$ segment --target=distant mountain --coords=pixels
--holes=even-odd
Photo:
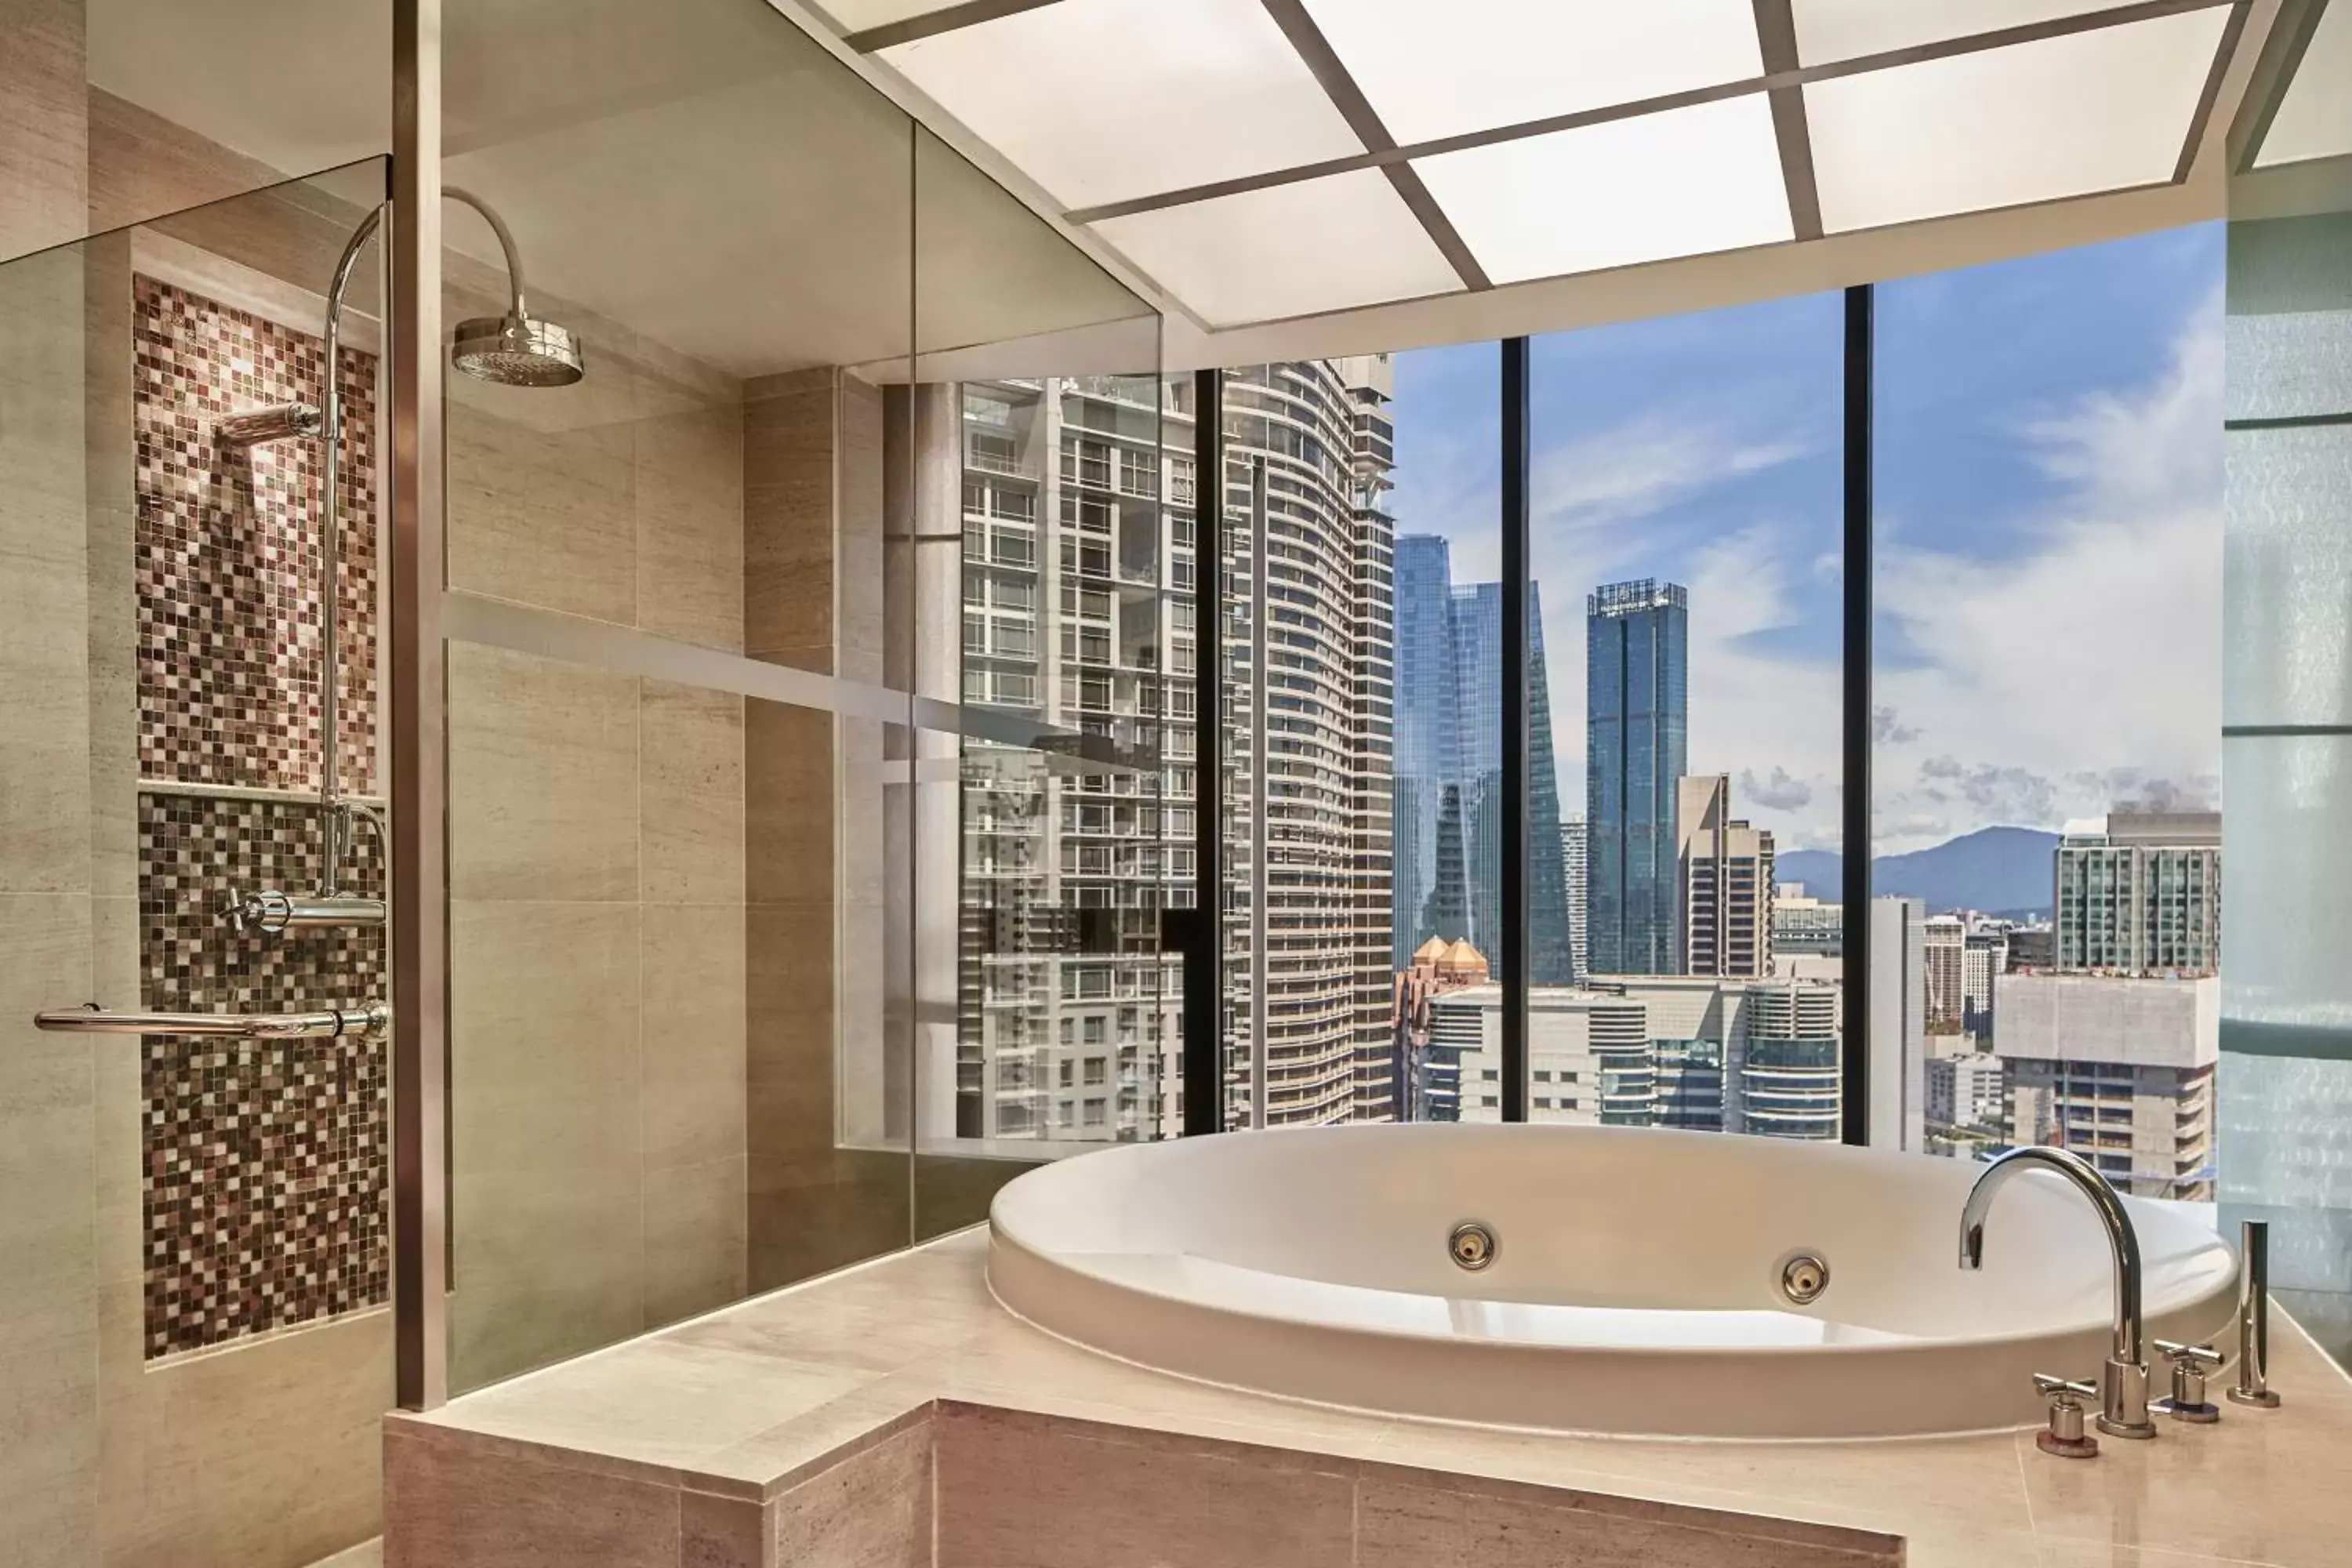
[[[1873,890],[1879,895],[1923,899],[1932,912],[1965,908],[2006,914],[2049,910],[2052,898],[2053,856],[2059,835],[2011,826],[1983,828],[1929,848],[1901,855],[1874,858],[1873,865]],[[1843,894],[1842,858],[1833,851],[1797,850],[1778,857],[1774,872],[1779,882],[1802,882],[1809,895],[1833,901]]]

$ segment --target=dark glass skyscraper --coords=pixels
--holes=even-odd
[[[1602,585],[1588,597],[1587,951],[1595,973],[1666,973],[1674,970],[1677,871],[1675,815],[1677,784],[1687,766],[1687,594],[1684,586],[1646,579]]]
[[[1498,959],[1501,943],[1502,673],[1500,584],[1451,584],[1448,546],[1443,538],[1409,534],[1397,540],[1397,665],[1395,950],[1400,969],[1428,937],[1467,938],[1491,963]],[[1528,834],[1529,977],[1532,984],[1562,984],[1573,979],[1563,868],[1556,829]],[[1538,592],[1530,584],[1529,819],[1532,824],[1557,825],[1559,814]]]

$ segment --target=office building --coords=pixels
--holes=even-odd
[[[1561,818],[1560,828],[1565,915],[1568,926],[1571,978],[1580,981],[1588,972],[1589,952],[1586,934],[1587,861],[1588,850],[1586,825],[1581,814],[1570,814]]]
[[[1753,1134],[1832,1142],[1841,1135],[1839,1072],[1843,987],[1832,982],[1791,979],[1748,985],[1743,1049],[1736,1049],[1738,1130]]]
[[[1865,954],[1871,968],[1867,1137],[1872,1147],[1916,1152],[1925,1149],[1925,1064],[1927,1058],[1927,1014],[1926,907],[1921,900],[1897,897],[1873,898]]]
[[[1803,883],[1775,883],[1771,910],[1772,952],[1776,960],[1801,957],[1838,957],[1843,952],[1843,904],[1811,898]]]
[[[1990,922],[1968,932],[1964,942],[1962,985],[1963,1026],[1966,1033],[1978,1039],[1989,1038],[1993,1029],[1999,976],[2007,970],[2010,951],[2007,927],[1998,922]]]
[[[1094,1140],[1166,1136],[1175,1131],[1181,966],[1157,935],[1160,908],[1191,902],[1195,672],[1202,656],[1191,597],[1201,577],[1189,400],[1151,377],[967,383],[962,389],[963,701],[976,708],[1009,710],[1164,760],[1167,767],[1080,773],[1041,752],[972,742],[964,747],[963,935],[957,1052],[957,1130],[962,1136]],[[1265,795],[1265,950],[1259,964],[1245,911],[1227,918],[1231,1037],[1252,1040],[1263,995],[1267,1083],[1252,1086],[1241,1054],[1225,1087],[1229,1120],[1278,1124],[1385,1118],[1395,1107],[1391,927],[1389,568],[1384,358],[1244,366],[1230,380],[1268,411],[1228,447],[1226,568],[1247,600],[1257,528],[1265,529],[1270,593],[1310,608],[1323,636],[1267,639],[1267,674],[1285,694],[1280,724],[1257,724],[1245,676],[1235,680],[1224,783],[1239,847],[1228,875],[1248,879],[1255,745],[1265,735],[1266,773],[1289,786]],[[1261,461],[1278,503],[1254,516],[1252,470]],[[1349,454],[1344,468],[1297,455],[1315,448]],[[1229,655],[1247,672],[1246,630]]]
[[[2062,972],[2196,975],[2218,973],[2220,947],[2221,817],[2219,813],[2116,813],[2105,818],[2068,823],[2054,857],[2055,967]]]
[[[1675,926],[1677,970],[1694,975],[1761,977],[1770,970],[1773,895],[1773,841],[1771,834],[1731,816],[1730,780],[1727,774],[1688,776],[1678,781],[1675,827],[1678,904]]]
[[[1688,605],[1686,589],[1677,584],[1645,579],[1602,585],[1587,598],[1587,943],[1591,970],[1605,974],[1655,974],[1674,972],[1677,870],[1675,853],[1676,790],[1687,766]]]
[[[1391,1077],[1396,1087],[1394,1121],[1453,1122],[1460,1119],[1460,1052],[1457,1039],[1434,1035],[1434,998],[1489,980],[1489,965],[1466,941],[1431,937],[1412,957],[1411,964],[1395,976]]]
[[[2118,1189],[2141,1196],[2210,1201],[2214,1184],[2214,1076],[2219,1056],[2220,982],[2217,977],[2168,978],[2069,973],[2011,973],[2002,980],[1995,1050],[2006,1071],[2008,1138],[2013,1142],[2067,1148],[2091,1161]]]
[[[1501,878],[1503,826],[1501,584],[1450,583],[1450,551],[1444,539],[1408,534],[1398,542],[1396,725],[1398,766],[1393,799],[1398,865],[1393,942],[1399,968],[1429,936],[1465,937],[1492,961],[1505,950]],[[1535,984],[1567,984],[1575,974],[1562,846],[1538,825],[1560,820],[1538,584],[1528,584],[1528,784],[1526,883],[1529,979]]]
[[[1997,1131],[2006,1124],[2002,1062],[1997,1055],[1982,1051],[1929,1058],[1925,1064],[1926,1122],[1929,1128]]]
[[[1962,1032],[1965,1009],[1966,951],[1967,923],[1958,915],[1943,914],[1927,918],[1922,928],[1922,938],[1926,1002],[1926,1027],[1930,1034],[1946,1035]]]

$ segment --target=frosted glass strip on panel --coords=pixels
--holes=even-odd
[[[1767,97],[1755,95],[1419,160],[1413,165],[1491,279],[1509,282],[1788,240],[1793,233]]]
[[[2116,0],[1936,0],[1935,4],[1892,3],[1888,0],[1792,0],[1791,10],[1801,65],[1816,65],[2094,12],[2110,7]]]
[[[2231,419],[2265,419],[2352,415],[2352,304],[2344,308],[2230,316],[2227,344],[2227,415]]]
[[[2352,836],[2341,828],[2352,807],[2352,734],[2300,737],[2234,737],[2224,742],[2225,834],[2231,896],[2223,953],[2223,1015],[2229,1027],[2251,1027],[2275,1048],[2300,1037],[2309,1054],[2345,1055],[2352,1051],[2352,965],[2345,962],[2347,937],[2352,931]]]
[[[1380,170],[1366,170],[1107,220],[1093,226],[1101,236],[1215,326],[1314,313],[1455,290],[1462,287],[1458,276]]]
[[[2189,130],[2228,13],[2216,8],[1810,84],[1803,89],[1824,227],[1840,232],[2169,181]]]
[[[1763,68],[1750,0],[1643,0],[1639,5],[1573,5],[1556,0],[1459,0],[1436,7],[1423,0],[1306,0],[1313,17],[1394,139],[1405,144],[1759,76]]]
[[[1160,0],[1063,0],[1049,5],[886,49],[879,55],[1005,158],[1070,207],[1090,206],[1361,153],[1364,149],[1258,0],[1185,0],[1179,17]]]
[[[2352,426],[2230,431],[2226,437],[2223,719],[2227,725],[2352,723]]]
[[[2264,166],[2352,153],[2352,5],[2336,4],[2324,13],[2260,148],[2256,162]]]

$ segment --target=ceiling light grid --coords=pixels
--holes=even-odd
[[[1344,309],[1384,300],[1593,270],[2180,180],[2192,163],[2249,0],[1945,0],[1933,7],[1864,0],[1643,0],[1639,5],[1526,0],[835,0],[835,18],[854,45],[875,51],[1213,326]],[[1336,264],[1332,258],[1375,246],[1402,247],[1389,265]],[[1320,303],[1307,270],[1332,275]]]

